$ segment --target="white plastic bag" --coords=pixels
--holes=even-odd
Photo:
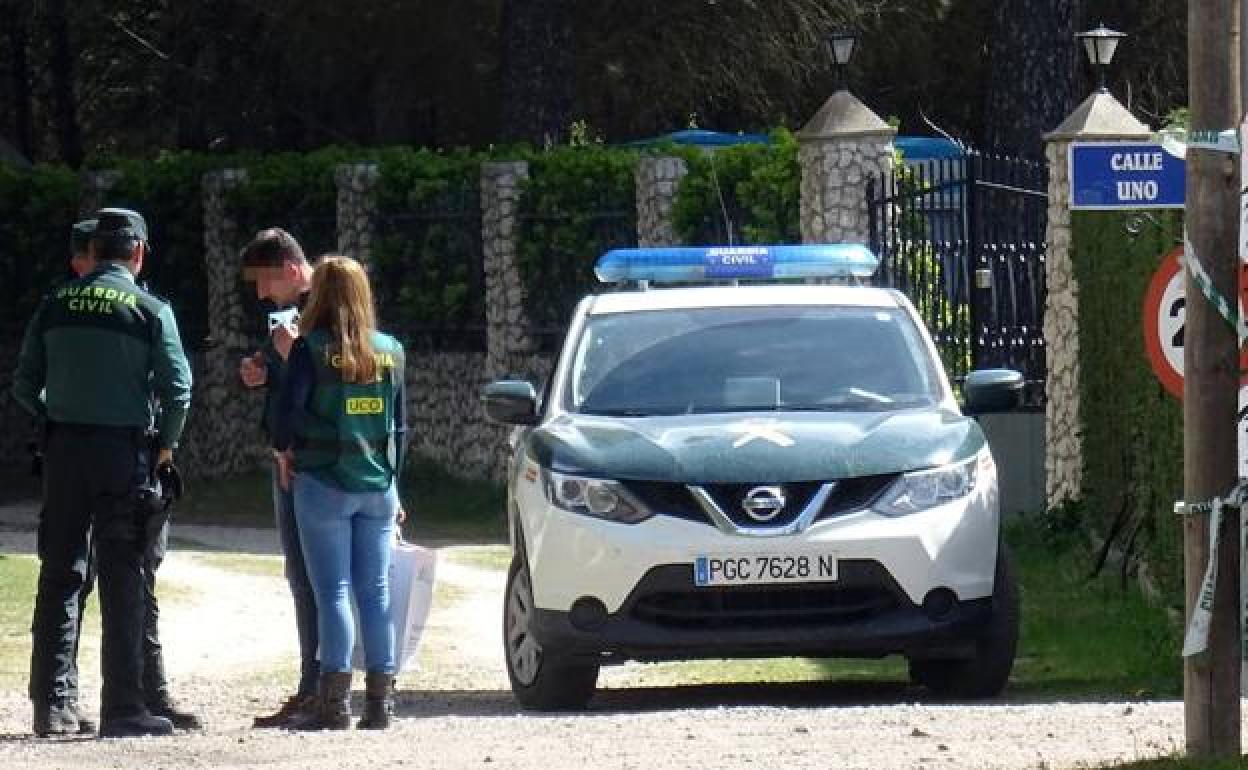
[[[394,629],[397,670],[401,671],[413,664],[430,610],[436,574],[436,551],[396,538],[392,545],[389,571],[390,609]],[[358,670],[366,670],[365,658],[357,611],[355,617],[356,627],[355,642],[352,654],[352,667]]]

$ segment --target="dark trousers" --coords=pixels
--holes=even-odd
[[[76,695],[76,661],[83,592],[88,583],[93,547],[97,566],[102,624],[102,669],[101,718],[107,720],[144,712],[142,641],[144,633],[144,590],[142,531],[135,504],[136,492],[148,478],[151,458],[138,431],[61,426],[50,428],[44,462],[44,509],[39,535],[40,570],[32,625],[31,698],[57,702]]]
[[[142,648],[143,652],[143,690],[146,703],[151,704],[168,696],[168,686],[158,628],[159,608],[155,590],[155,572],[163,561],[170,523],[166,521],[160,532],[158,541],[148,546],[143,563],[144,615]],[[79,689],[78,652],[87,600],[94,587],[96,567],[93,543],[89,545],[87,574],[77,602],[77,630],[72,647],[64,693],[30,692],[31,701],[46,701],[52,698],[64,697],[77,702]],[[39,542],[43,542],[44,514],[41,510],[39,522]],[[38,548],[41,555],[43,550],[41,544]]]
[[[319,636],[317,607],[302,548],[294,509],[293,490],[281,490],[276,470],[274,469],[272,487],[276,524],[285,563],[285,573],[294,603],[296,627],[300,652],[300,678],[298,689],[300,695],[316,694],[319,669],[318,655]]]

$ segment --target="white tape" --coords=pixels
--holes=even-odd
[[[1184,158],[1188,149],[1197,149],[1236,154],[1241,152],[1238,132],[1235,128],[1219,131],[1196,131],[1186,132],[1179,130],[1167,130],[1157,133],[1154,138],[1159,142],[1164,150],[1175,157]]]
[[[1223,501],[1216,497],[1212,504],[1212,513],[1209,523],[1209,558],[1206,571],[1196,605],[1192,612],[1185,637],[1182,652],[1183,657],[1188,657],[1202,653],[1207,649],[1213,611],[1217,574],[1217,553]]]

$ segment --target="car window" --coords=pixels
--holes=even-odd
[[[585,325],[570,369],[566,409],[597,414],[640,415],[770,410],[882,410],[931,405],[940,399],[939,379],[921,336],[908,316],[899,309],[844,307],[750,307],[652,311],[595,316]]]

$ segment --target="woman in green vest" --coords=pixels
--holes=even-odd
[[[331,255],[318,262],[312,277],[310,294],[299,323],[300,336],[290,351],[275,422],[275,441],[283,483],[292,483],[298,531],[318,609],[321,669],[316,716],[304,728],[346,729],[350,721],[351,656],[354,626],[349,591],[355,598],[366,661],[366,712],[356,726],[377,729],[388,727],[393,708],[393,684],[396,667],[395,641],[389,608],[388,566],[395,525],[404,518],[395,486],[405,447],[404,386],[404,350],[394,338],[376,330],[373,300],[367,274],[356,260]]]

